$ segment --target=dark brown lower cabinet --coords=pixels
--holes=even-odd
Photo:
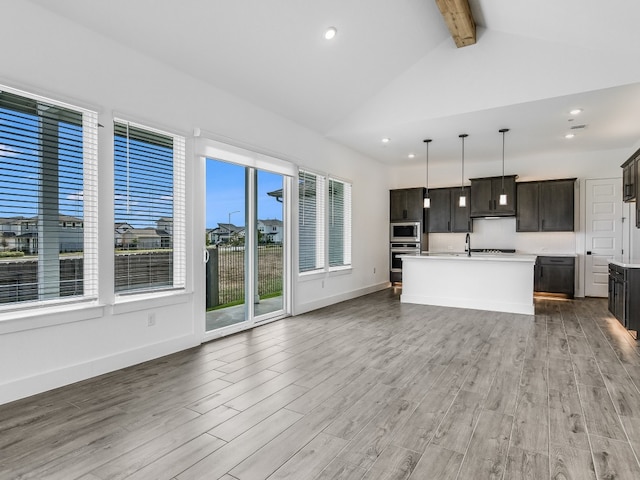
[[[609,272],[608,303],[609,310],[620,322],[627,329],[637,333],[640,328],[640,268],[635,268],[627,267],[613,263],[609,263]]]
[[[534,285],[534,292],[563,294],[572,299],[575,292],[575,257],[549,256],[538,256],[535,264]]]

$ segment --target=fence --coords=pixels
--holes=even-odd
[[[245,263],[243,246],[208,247],[210,260],[207,265],[206,288],[207,308],[243,302],[245,289]],[[120,253],[115,257],[116,292],[133,289],[138,287],[171,285],[173,270],[170,251],[142,252]],[[34,300],[38,300],[38,263],[36,258],[21,258],[0,261],[0,304]],[[259,245],[257,255],[257,275],[258,295],[262,298],[281,294],[283,277],[283,246],[275,245]],[[60,296],[83,295],[83,258],[78,256],[60,258]]]
[[[236,303],[243,303],[245,296],[245,255],[244,246],[214,246],[207,248],[209,255],[209,261],[207,265],[207,309]],[[257,277],[258,295],[262,298],[281,294],[283,277],[283,245],[259,245],[257,253]]]

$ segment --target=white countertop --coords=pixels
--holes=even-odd
[[[626,263],[620,260],[618,260],[614,259],[609,262],[610,263],[620,266],[624,268],[640,268],[640,261],[636,260],[635,259],[630,261],[632,263]]]
[[[472,253],[470,257],[464,252],[423,252],[420,254],[410,254],[398,256],[404,261],[410,259],[446,260],[467,261],[488,261],[511,262],[526,262],[535,263],[537,256],[524,254],[512,253],[484,253],[478,252]]]

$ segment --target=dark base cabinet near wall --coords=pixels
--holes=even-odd
[[[637,333],[640,328],[640,265],[632,265],[613,262],[609,264],[608,309],[618,319],[623,326],[632,332],[633,336],[637,339]]]
[[[575,288],[575,257],[571,256],[538,256],[536,261],[534,273],[534,291],[540,293],[545,293],[560,294],[570,298],[574,298]]]

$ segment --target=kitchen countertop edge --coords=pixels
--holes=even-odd
[[[438,260],[452,260],[491,261],[514,262],[526,262],[535,263],[537,256],[535,255],[519,254],[492,254],[476,253],[469,256],[462,252],[423,252],[420,254],[414,254],[400,255],[399,258],[416,258]]]

